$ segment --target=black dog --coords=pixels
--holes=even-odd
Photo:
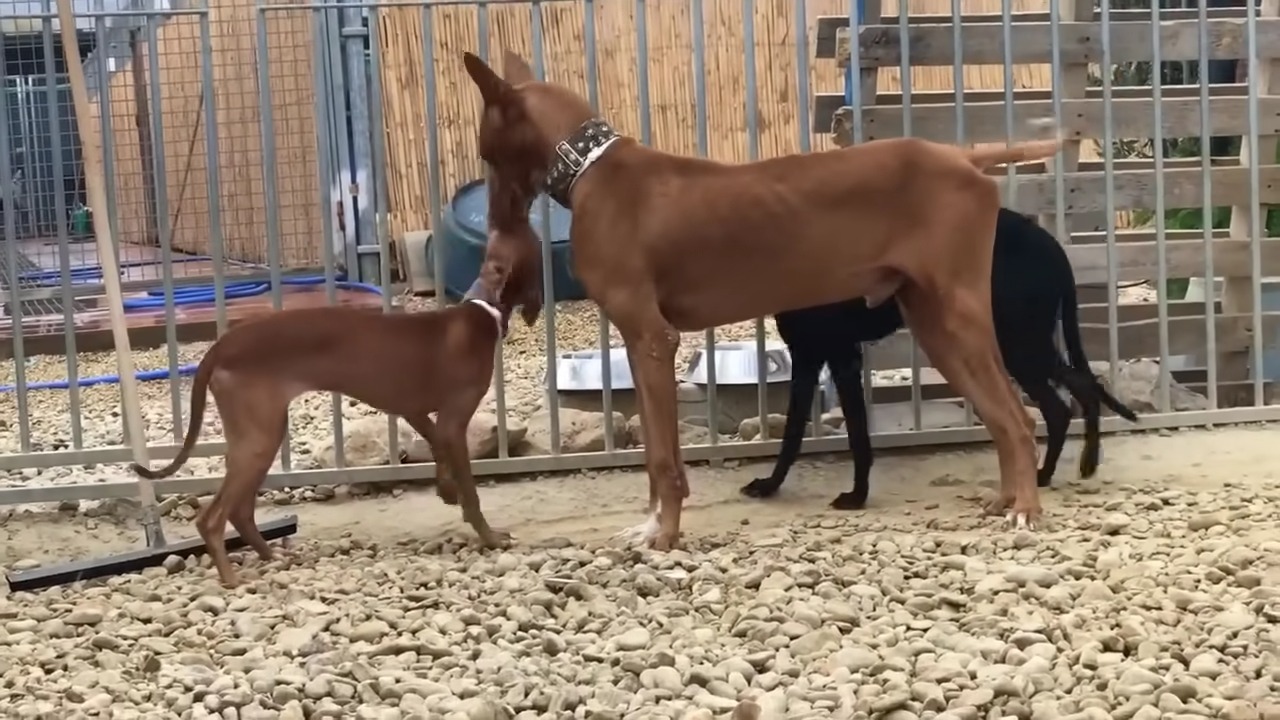
[[[1064,386],[1082,407],[1085,420],[1085,446],[1080,461],[1080,477],[1092,477],[1099,462],[1099,419],[1102,403],[1129,421],[1136,421],[1136,415],[1105,390],[1088,365],[1080,335],[1074,274],[1065,251],[1052,235],[1027,216],[1002,208],[999,215],[994,247],[992,276],[994,324],[1004,363],[1012,378],[1040,409],[1047,427],[1048,441],[1042,469],[1038,473],[1038,486],[1048,487],[1064,445],[1072,413],[1052,384]],[[862,509],[866,503],[873,460],[862,387],[862,343],[878,341],[904,326],[900,310],[893,298],[871,309],[862,298],[775,315],[776,328],[790,351],[793,366],[790,395],[782,448],[771,476],[751,481],[740,490],[745,495],[762,499],[776,494],[797,456],[823,363],[829,368],[843,410],[855,467],[853,491],[840,494],[830,505],[838,509]],[[1068,363],[1055,346],[1054,332],[1060,313]]]

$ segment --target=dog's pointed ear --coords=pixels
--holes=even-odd
[[[502,78],[498,76],[486,62],[479,57],[469,52],[463,52],[464,67],[479,90],[486,105],[497,104],[510,88],[510,84]]]
[[[506,50],[504,54],[503,75],[507,82],[513,85],[536,81],[536,78],[533,71],[523,58],[511,50]]]

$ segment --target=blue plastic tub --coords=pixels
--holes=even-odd
[[[444,279],[436,278],[437,286],[442,286],[447,297],[454,300],[461,298],[476,278],[485,254],[488,221],[487,214],[488,201],[487,188],[483,180],[475,180],[461,187],[444,211],[441,228],[434,233],[426,251],[428,266],[434,268],[434,256],[437,243],[444,249]],[[558,301],[587,299],[586,293],[572,273],[570,238],[571,213],[553,201],[547,200],[550,211],[553,298]],[[530,222],[541,240],[545,243],[543,220],[543,201],[540,197],[534,201],[530,215]]]

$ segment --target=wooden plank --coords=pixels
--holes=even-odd
[[[835,116],[846,106],[844,93],[815,93],[813,108],[814,133],[830,133]],[[958,96],[952,91],[920,91],[911,93],[912,108],[936,105],[954,106]],[[958,100],[966,105],[976,103],[1005,103],[1005,94],[1003,90],[965,91]],[[1247,86],[1242,83],[1218,84],[1210,86],[1210,97],[1216,106],[1220,98],[1247,96]],[[1200,88],[1196,85],[1168,85],[1163,87],[1163,97],[1166,101],[1178,98],[1199,98]],[[1015,90],[1012,96],[1015,103],[1052,100],[1052,92],[1047,89]],[[1113,88],[1113,100],[1136,98],[1148,99],[1152,97],[1151,86]],[[874,102],[864,102],[863,107],[894,105],[903,105],[903,95],[899,92],[875,93]],[[1102,88],[1092,87],[1086,90],[1084,100],[1102,100]]]
[[[860,67],[900,67],[903,45],[907,45],[912,66],[952,66],[956,57],[952,24],[910,25],[905,42],[898,25],[894,23],[864,26],[859,33]],[[1065,20],[1059,24],[1059,57],[1064,66],[1102,62],[1102,27],[1100,22],[1073,22]],[[1004,28],[998,21],[994,23],[961,25],[963,63],[967,65],[1003,65],[1005,61]],[[1012,64],[1047,64],[1052,62],[1054,53],[1049,22],[1021,22],[1010,27]],[[1153,53],[1151,24],[1149,18],[1139,22],[1110,22],[1112,63],[1149,61]],[[1198,20],[1180,20],[1161,23],[1161,57],[1163,61],[1199,61],[1199,25]],[[1222,19],[1209,22],[1209,60],[1247,58],[1245,19]],[[1280,18],[1267,18],[1256,21],[1258,45],[1265,60],[1280,49]],[[836,60],[841,68],[848,63],[848,43],[839,42]]]
[[[1018,177],[1016,204],[1009,206],[1029,215],[1047,214],[1062,204],[1065,213],[1090,212],[1106,209],[1107,180],[1104,172],[1081,172],[1063,176],[1064,194],[1060,204],[1056,195],[1055,178],[1051,176]],[[1154,209],[1157,174],[1153,171],[1113,172],[1112,185],[1115,209]],[[1203,173],[1194,167],[1166,170],[1162,175],[1166,209],[1187,208],[1200,208],[1204,205],[1203,188]],[[1232,205],[1249,196],[1249,169],[1241,167],[1211,169],[1212,201],[1215,206]],[[1259,194],[1261,204],[1280,204],[1280,165],[1266,165],[1258,168],[1260,180]]]
[[[1246,406],[1252,405],[1252,382],[1228,381],[1219,381],[1218,386],[1219,407]],[[879,404],[910,402],[912,398],[912,389],[910,384],[895,384],[886,385],[875,385],[872,391],[872,402]],[[1192,391],[1203,395],[1207,394],[1207,372],[1203,369],[1173,370],[1172,375],[1175,381]],[[962,396],[945,382],[930,382],[921,384],[921,400],[957,400]],[[1247,393],[1248,401],[1234,405],[1222,401],[1231,395]],[[1276,384],[1268,381],[1265,390],[1268,398],[1274,397]],[[770,409],[774,412],[784,412],[784,409]],[[1109,411],[1104,410],[1103,416],[1110,415]],[[1266,404],[1275,404],[1273,400]]]
[[[830,59],[836,57],[838,34],[849,26],[849,17],[845,15],[818,16],[815,47],[815,57],[819,59]],[[912,13],[908,18],[908,25],[952,25],[955,20],[952,14]],[[1149,22],[1152,16],[1148,10],[1111,10],[1110,17],[1112,24],[1128,22]],[[961,26],[992,24],[1000,25],[1003,21],[1002,13],[967,13],[960,16]],[[1164,8],[1160,14],[1162,23],[1181,21],[1198,21],[1198,10]],[[1050,23],[1049,11],[1011,12],[1011,22],[1015,25],[1025,23]],[[1206,14],[1210,20],[1246,18],[1246,10],[1242,8],[1208,8]],[[881,25],[897,26],[898,16],[881,15],[878,22],[871,22],[871,17],[867,17],[864,26]]]
[[[1130,282],[1158,278],[1157,242],[1132,242],[1117,245],[1114,252],[1118,282]],[[1205,244],[1199,240],[1180,240],[1165,242],[1167,277],[1196,277],[1204,274]],[[1105,283],[1107,279],[1107,246],[1098,244],[1068,245],[1065,249],[1071,262],[1077,283]],[[1216,240],[1212,246],[1215,273],[1221,277],[1237,275],[1250,277],[1252,270],[1251,244],[1247,240]],[[1267,238],[1260,241],[1262,260],[1261,277],[1280,275],[1280,238]]]
[[[1154,158],[1113,158],[1113,169],[1118,171],[1133,170],[1154,170]],[[1018,175],[1032,175],[1050,172],[1048,165],[1041,160],[1014,165]],[[1191,167],[1200,168],[1202,163],[1200,157],[1182,157],[1178,158],[1165,158],[1164,165],[1165,169]],[[1107,167],[1104,159],[1081,159],[1077,167],[1078,171],[1102,171]],[[1210,158],[1211,167],[1239,167],[1239,158],[1234,157]],[[1006,173],[1004,165],[985,169],[986,173],[996,177],[1004,177]]]
[[[1158,242],[1158,235],[1155,229],[1150,227],[1119,229],[1115,232],[1116,243],[1127,243]],[[1107,244],[1107,233],[1103,230],[1072,233],[1071,245]],[[1170,229],[1165,232],[1165,241],[1184,241],[1188,240],[1203,241],[1203,230],[1176,230]],[[1215,239],[1229,237],[1229,232],[1225,229],[1212,230],[1212,235]]]
[[[1156,303],[1123,303],[1117,305],[1117,322],[1122,324],[1153,320],[1158,317],[1158,309]],[[1081,324],[1107,325],[1109,321],[1108,305],[1104,302],[1093,304],[1079,304],[1079,320]],[[1167,311],[1170,318],[1193,317],[1203,317],[1205,305],[1202,301],[1184,301],[1180,300],[1167,303]],[[1214,314],[1221,314],[1220,303],[1214,303]]]
[[[1154,319],[1120,324],[1118,336],[1120,342],[1119,359],[1154,358],[1159,356],[1159,321]],[[1207,352],[1204,315],[1170,317],[1168,328],[1170,356],[1189,355]],[[904,330],[870,347],[867,353],[870,367],[880,370],[910,368],[910,336]],[[1215,322],[1216,344],[1219,352],[1240,352],[1248,347],[1248,339],[1243,331],[1250,318],[1247,314],[1218,315]],[[1086,357],[1103,360],[1109,356],[1109,334],[1107,324],[1081,324],[1081,331]],[[1263,337],[1275,337],[1280,330],[1280,312],[1263,313]]]
[[[1212,135],[1243,135],[1249,132],[1247,98],[1220,98],[1211,103],[1211,127],[1202,132],[1200,99],[1196,98],[1173,98],[1161,100],[1159,121],[1166,138]],[[1102,100],[1063,98],[1060,127],[1069,142],[1104,137],[1106,105]],[[1157,121],[1154,99],[1123,99],[1110,102],[1113,138],[1151,138]],[[968,143],[1002,142],[1010,135],[1005,128],[1007,103],[966,103],[963,108]],[[957,135],[956,107],[951,104],[910,108],[912,136],[940,142],[953,142]],[[863,112],[864,141],[903,137],[906,110],[902,105],[866,107]],[[1052,101],[1017,102],[1014,107],[1015,128],[1014,137],[1026,137],[1024,129],[1033,120],[1054,117]],[[1258,131],[1261,136],[1280,132],[1280,97],[1258,98]]]
[[[1089,66],[1087,62],[1075,62],[1065,59],[1061,64],[1061,99],[1076,102],[1085,101],[1089,80]],[[1107,219],[1104,212],[1065,214],[1060,225],[1056,215],[1041,217],[1041,223],[1046,227],[1053,227],[1059,235],[1074,231],[1090,230],[1107,227]],[[1082,146],[1082,136],[1066,136],[1061,150],[1056,156],[1045,159],[1046,167],[1050,171],[1077,172]],[[1057,4],[1058,20],[1074,23],[1082,23],[1093,18],[1093,0],[1063,0]],[[1051,106],[1048,114],[1042,117],[1051,117],[1055,114]],[[1070,117],[1070,113],[1063,109],[1064,117]],[[1070,242],[1070,236],[1061,238],[1065,242]],[[966,64],[977,62],[965,59]],[[1150,28],[1149,20],[1145,27]]]

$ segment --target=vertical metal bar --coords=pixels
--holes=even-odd
[[[22,452],[31,452],[31,444],[26,377],[26,359],[22,323],[20,266],[18,260],[15,202],[13,191],[11,160],[11,118],[8,107],[8,77],[5,67],[0,67],[0,125],[0,195],[5,207],[3,226],[5,236],[8,240],[4,243],[9,274],[5,280],[9,295],[8,304],[13,336],[13,354],[17,418],[19,429],[19,444]],[[0,57],[4,57],[4,35],[0,32]]]
[[[913,81],[910,50],[910,12],[909,3],[899,3],[898,27],[900,38],[901,53],[900,60],[900,71],[903,112],[903,137],[910,137],[913,133]],[[922,429],[921,351],[912,332],[912,342],[910,348],[911,380],[912,428],[917,431]],[[955,67],[959,68],[960,76],[955,88],[957,97],[956,108],[958,120],[963,123],[964,106],[963,101],[963,67],[957,57]],[[851,53],[854,46],[851,42]]]
[[[426,122],[428,199],[432,232],[433,274],[436,307],[445,307],[448,302],[444,259],[446,250],[441,243],[435,241],[443,225],[442,177],[440,169],[439,116],[438,85],[436,68],[433,9],[429,4],[420,8],[423,52],[424,102],[424,117]],[[500,342],[495,351],[495,386],[498,423],[498,445],[499,457],[507,457],[509,453],[502,368],[503,346]],[[481,18],[478,31],[478,56],[487,59],[488,31],[484,5],[477,8]]]
[[[499,419],[498,434],[498,443],[499,457],[509,457],[509,440],[507,422],[505,388],[505,364],[502,344],[500,343],[496,351],[494,384],[495,392],[495,408]],[[490,54],[490,38],[488,4],[479,4],[477,8],[477,54],[488,61]],[[434,244],[436,262],[441,262],[443,248],[442,244]],[[443,282],[443,269],[437,276]],[[553,421],[558,425],[558,412]],[[438,290],[437,299],[442,298],[441,294]]]
[[[1264,382],[1263,351],[1265,342],[1261,306],[1262,277],[1261,238],[1267,232],[1262,222],[1258,142],[1259,138],[1259,107],[1260,51],[1257,34],[1258,4],[1256,0],[1247,0],[1246,33],[1248,53],[1247,100],[1249,155],[1250,221],[1251,275],[1253,304],[1252,311],[1252,370],[1254,406],[1264,406]],[[1268,163],[1274,162],[1276,157],[1268,157]],[[1167,381],[1167,372],[1161,378]]]
[[[1062,67],[1061,52],[1062,46],[1061,35],[1060,0],[1050,0],[1051,73],[1052,85],[1051,100],[1055,125],[1062,128]],[[1065,199],[1065,180],[1061,161],[1053,162],[1055,194],[1055,236],[1060,239],[1068,237],[1064,211]],[[1158,4],[1158,0],[1153,0],[1153,6]]]
[[[358,172],[353,176],[349,167],[352,156],[352,135],[359,135],[348,127],[347,99],[353,106],[366,104],[368,95],[347,90],[343,52],[343,39],[346,34],[336,11],[328,8],[321,15],[322,38],[318,38],[321,53],[317,56],[324,59],[327,70],[327,91],[331,99],[325,109],[331,124],[330,152],[336,151],[335,174],[324,178],[324,182],[332,184],[336,179],[341,197],[351,199],[352,212],[359,214],[360,176]],[[347,241],[347,231],[339,236],[335,235],[329,241],[340,240],[340,249],[335,247],[335,257],[341,258],[343,267],[352,279],[363,280],[357,244]],[[363,76],[363,40],[365,29],[358,24],[360,10],[356,9],[357,23],[350,31],[355,37],[355,42],[348,41],[347,49],[360,57],[360,72]],[[362,233],[371,238],[371,231],[366,231],[363,219],[346,220],[346,201],[343,206],[345,226],[351,234],[358,236]],[[357,194],[353,197],[349,191],[354,181],[358,186]],[[325,212],[333,212],[332,205]]]
[[[853,118],[852,141],[856,145],[863,141],[864,131],[864,117],[861,58],[860,47],[860,21],[858,0],[849,0],[848,11],[849,18],[848,25],[850,51],[848,65],[848,82],[851,86],[851,110]],[[875,427],[874,390],[874,349],[868,344],[864,344],[863,385],[863,402],[867,410],[867,432],[873,432]],[[909,123],[909,114],[904,110],[904,125]],[[872,19],[875,24],[881,23],[881,16]],[[847,415],[848,409],[842,406],[841,411]],[[911,76],[907,75],[905,81],[909,85]],[[904,101],[908,93],[904,91]],[[875,103],[875,98],[871,98],[871,102]],[[906,7],[905,2],[900,7]]]
[[[226,330],[228,322],[226,304],[225,271],[226,256],[221,224],[220,189],[220,156],[213,65],[213,55],[209,14],[207,9],[199,16],[201,65],[201,91],[203,99],[205,127],[207,198],[209,210],[209,237],[215,299],[215,318],[217,333],[220,337]]]
[[[1168,321],[1168,278],[1166,232],[1166,209],[1164,175],[1164,156],[1165,152],[1162,108],[1163,86],[1160,3],[1153,1],[1151,5],[1152,83],[1154,118],[1152,139],[1155,183],[1154,193],[1156,241],[1158,334],[1160,371],[1158,400],[1161,412],[1171,411],[1170,388]]]
[[[498,457],[507,457],[511,451],[507,434],[507,374],[500,344],[494,359],[494,382],[495,408],[498,412]],[[485,59],[489,59],[489,4],[483,4],[476,7],[476,54]],[[443,242],[435,246],[435,257],[438,261],[442,258]],[[552,421],[559,429],[559,416],[558,412]],[[443,273],[435,276],[443,280]],[[436,300],[443,296],[436,292]],[[546,292],[544,287],[543,296],[547,299]],[[542,305],[548,306],[550,299]],[[541,209],[547,209],[544,204]]]
[[[371,138],[370,183],[369,208],[374,216],[378,243],[379,283],[382,289],[382,306],[384,314],[391,312],[391,248],[386,219],[388,215],[385,171],[386,165],[385,135],[379,130],[384,127],[383,108],[383,88],[381,78],[381,62],[379,8],[374,6],[369,8],[370,82],[370,124],[375,130]],[[388,415],[388,444],[391,465],[399,465],[398,416]],[[505,424],[505,416],[498,421]]]
[[[329,55],[323,45],[329,38],[323,31],[330,10],[316,8],[311,14],[314,41],[317,45],[313,63],[314,105],[316,130],[317,170],[321,181],[318,185],[318,197],[321,210],[322,237],[326,239],[322,244],[323,286],[327,305],[337,305],[335,274],[335,249],[331,240],[335,232],[334,199],[330,197],[331,180],[334,176],[332,142],[332,117],[329,103],[345,101],[332,96],[329,75],[330,65],[323,59]],[[345,469],[345,449],[341,394],[330,391],[333,448],[335,468]],[[390,457],[397,458],[395,451],[388,451]],[[338,187],[340,194],[343,189],[341,182]],[[388,440],[395,440],[394,432]]]
[[[693,49],[693,84],[695,100],[695,142],[698,157],[709,156],[709,132],[707,99],[705,17],[704,0],[690,0],[691,30]],[[719,406],[717,394],[717,378],[716,327],[705,330],[704,346],[706,382],[707,419],[711,446],[719,445]]]
[[[258,0],[256,19],[256,30],[257,42],[256,53],[260,114],[260,127],[263,157],[263,171],[268,267],[272,304],[274,309],[279,310],[283,307],[281,280],[280,233],[276,165],[277,159],[268,44],[267,21],[267,8]],[[291,430],[287,429],[280,453],[282,470],[291,470]]]
[[[964,144],[967,137],[965,121],[963,44],[961,0],[951,0],[951,9],[953,52],[953,86],[955,95],[956,135],[957,144]],[[917,429],[921,427],[922,401],[921,382],[919,376],[919,347],[913,343],[912,348],[912,361],[913,365],[912,388],[913,420]],[[972,405],[968,398],[963,398],[966,425],[975,425],[975,419]]]
[[[610,322],[604,314],[599,313],[599,337],[600,367],[602,387],[602,410],[607,424],[604,439],[604,452],[614,452],[614,433],[610,424],[613,417],[612,356]],[[597,21],[595,0],[584,0],[585,80],[587,89],[588,101],[594,112],[598,112],[599,92],[596,20]]]
[[[744,61],[745,105],[745,122],[747,133],[747,160],[753,162],[759,160],[760,131],[759,124],[759,93],[756,63],[755,0],[742,0]],[[769,440],[768,415],[768,388],[765,319],[760,317],[755,319],[755,332],[757,363],[757,407],[760,426],[760,439]]]
[[[160,248],[161,268],[165,306],[164,314],[168,361],[172,432],[175,443],[182,443],[185,425],[182,421],[182,403],[181,380],[177,372],[179,366],[173,279],[172,229],[169,214],[166,153],[162,91],[157,36],[157,20],[155,15],[146,15],[145,28],[147,44],[148,82],[151,98],[151,135],[153,139],[152,158],[156,215],[156,226]]]
[[[110,90],[111,69],[107,52],[98,52],[96,65],[99,81],[99,102],[105,193],[108,199],[107,218],[93,217],[94,223],[106,221],[110,230],[111,244],[118,259],[120,255],[119,211],[116,184],[113,119]],[[106,16],[100,13],[95,19],[95,48],[108,48]],[[120,412],[122,439],[125,445],[132,444],[123,393],[121,388],[120,399]],[[103,13],[105,9],[105,0],[94,0],[95,12]]]
[[[340,171],[349,160],[358,192],[350,197],[356,223],[347,227],[357,227],[357,246],[374,245],[377,241],[377,222],[370,202],[362,213],[358,201],[363,197],[368,203],[371,198],[361,179],[372,177],[373,134],[381,135],[380,128],[371,123],[371,108],[365,57],[366,33],[368,33],[370,53],[377,51],[374,43],[376,6],[369,6],[369,28],[364,29],[361,7],[354,5],[341,10],[347,72],[345,78],[350,99],[349,107],[351,156],[343,155],[337,167]],[[359,253],[354,264],[347,264],[348,274],[354,280],[370,283],[375,276],[380,276],[380,269],[373,267],[378,260],[373,254]],[[338,111],[339,126],[346,125],[347,113]],[[352,177],[344,177],[343,182],[348,188],[353,181]],[[340,103],[335,109],[343,108]]]
[[[795,38],[796,64],[797,112],[798,150],[805,155],[812,151],[811,134],[812,122],[809,104],[811,95],[809,58],[808,17],[806,0],[795,0],[793,23]],[[810,409],[812,437],[821,437],[823,433],[822,421],[823,405],[823,388],[821,382]],[[857,51],[858,45],[850,43],[851,52]]]
[[[107,221],[111,230],[112,244],[119,258],[119,218],[116,185],[113,120],[110,96],[110,79],[112,74],[108,62],[108,52],[98,52],[96,65],[99,79],[99,100],[104,161],[105,193],[109,200]],[[108,48],[108,41],[106,19],[104,15],[98,15],[95,19],[95,48]],[[94,0],[95,11],[100,13],[104,12],[104,0]],[[124,430],[125,444],[128,444],[127,426],[121,419]],[[95,217],[95,223],[103,220]]]
[[[1209,408],[1218,409],[1218,380],[1215,307],[1216,303],[1216,277],[1214,258],[1214,210],[1212,196],[1212,114],[1209,95],[1210,85],[1209,59],[1210,55],[1209,24],[1206,1],[1196,2],[1198,18],[1198,53],[1201,169],[1202,175],[1202,224],[1204,256],[1204,302],[1206,343],[1207,385],[1206,394]]]
[[[72,448],[83,449],[83,437],[75,328],[74,298],[70,274],[71,261],[68,228],[68,210],[66,200],[66,184],[63,141],[64,109],[60,107],[56,72],[53,60],[56,56],[51,18],[42,20],[43,50],[45,61],[45,99],[50,117],[51,135],[50,140],[53,160],[55,223],[58,246],[58,260],[60,271],[61,300],[63,305],[65,355],[67,368],[69,412]],[[42,0],[42,12],[51,14],[53,10],[51,0]]]
[[[1003,57],[1002,61],[1006,142],[1012,142],[1016,132],[1015,95],[1014,91],[1015,83],[1013,68],[1012,29],[1012,0],[1001,0],[1001,21]],[[1004,189],[1005,206],[1016,207],[1017,188],[1015,164],[1010,163],[1006,165],[1006,181]]]
[[[1111,38],[1110,2],[1102,2],[1100,19],[1102,52],[1101,63],[1103,125],[1104,197],[1106,221],[1107,287],[1108,338],[1109,353],[1108,362],[1110,383],[1113,388],[1117,380],[1119,367],[1118,266],[1116,255],[1116,211],[1114,193],[1114,176],[1115,142],[1112,104],[1113,88],[1113,60]]]
[[[558,380],[556,373],[557,358],[556,335],[556,311],[553,278],[553,270],[551,210],[549,197],[544,192],[538,199],[541,212],[544,308],[546,363],[546,405],[549,410],[549,429],[553,455],[559,455],[561,442],[559,415]],[[545,81],[546,75],[542,15],[542,3],[533,1],[530,6],[534,69],[537,79]],[[614,431],[612,413],[603,419],[606,435],[612,435]]]

